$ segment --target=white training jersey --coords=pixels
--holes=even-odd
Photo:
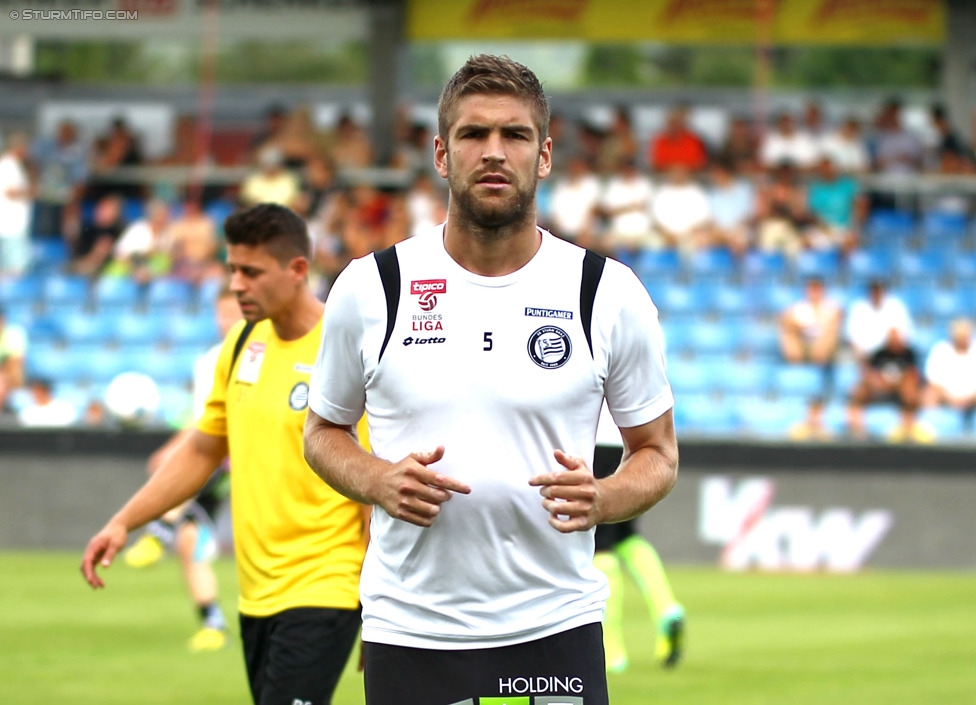
[[[580,284],[584,250],[542,231],[541,248],[523,268],[507,276],[483,277],[464,270],[445,252],[441,227],[396,245],[400,271],[400,299],[392,336],[380,358],[387,327],[387,304],[374,256],[353,260],[336,281],[325,307],[322,345],[311,379],[309,408],[332,423],[354,426],[366,409],[373,454],[395,463],[413,452],[445,446],[444,458],[432,467],[471,486],[471,494],[452,496],[429,529],[396,520],[378,508],[373,514],[370,544],[362,571],[363,640],[432,649],[484,648],[525,642],[601,620],[608,589],[602,573],[593,567],[593,531],[563,534],[549,526],[538,488],[528,486],[531,476],[562,469],[552,455],[556,448],[592,463],[597,424],[604,395],[618,426],[637,426],[658,418],[674,405],[665,373],[662,334],[654,305],[632,270],[608,259],[595,299],[592,320],[592,355],[580,321]]]

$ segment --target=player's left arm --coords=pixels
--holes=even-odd
[[[597,480],[583,459],[555,450],[554,456],[564,470],[533,477],[528,484],[540,487],[544,508],[550,513],[549,524],[563,533],[588,530],[598,524],[622,522],[636,517],[648,510],[668,494],[677,480],[678,452],[672,413],[670,409],[655,420],[633,428],[620,428],[624,449],[621,464],[611,476]]]

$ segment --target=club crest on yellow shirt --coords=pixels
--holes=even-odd
[[[309,391],[309,387],[308,383],[302,381],[295,384],[289,394],[289,404],[290,408],[296,411],[304,410],[308,406]]]

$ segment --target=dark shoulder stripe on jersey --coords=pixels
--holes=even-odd
[[[240,333],[235,343],[228,372],[228,383],[230,380],[234,366],[242,350],[245,343],[256,324],[255,322],[248,321],[242,328]]]
[[[581,320],[591,356],[593,356],[591,329],[593,310],[596,292],[606,263],[606,258],[591,250],[587,250],[584,257],[582,267],[582,275],[580,291],[580,312]]]
[[[400,294],[400,270],[395,245],[374,253],[375,258],[384,290],[387,307],[387,326],[385,336],[380,351],[378,360],[381,360],[392,334],[395,324]]]

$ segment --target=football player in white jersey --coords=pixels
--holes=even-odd
[[[637,517],[663,498],[676,482],[678,455],[672,416],[673,397],[664,370],[663,338],[654,305],[632,270],[556,238],[536,226],[537,182],[550,173],[549,103],[535,74],[507,57],[472,56],[447,84],[438,103],[439,133],[434,142],[435,166],[450,188],[447,222],[384,251],[352,261],[337,280],[325,308],[322,344],[311,378],[304,452],[311,467],[340,493],[375,507],[361,586],[367,705],[450,705],[515,701],[605,705],[608,701],[601,623],[608,590],[605,576],[593,566],[594,526]],[[623,458],[615,473],[598,481],[591,471],[597,424],[604,398],[623,439]],[[351,429],[365,409],[374,454],[358,449]]]

